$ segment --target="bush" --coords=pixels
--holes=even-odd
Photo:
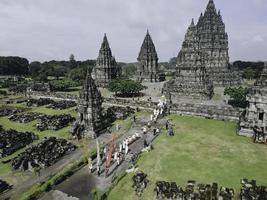
[[[248,105],[248,101],[247,103],[246,97],[248,93],[248,88],[244,88],[240,86],[241,87],[235,88],[229,87],[225,88],[224,93],[224,95],[229,95],[231,99],[227,102],[231,105],[235,107],[246,108]]]
[[[109,86],[109,90],[112,92],[115,92],[115,96],[116,95],[124,97],[129,97],[138,96],[140,95],[140,91],[147,88],[148,87],[144,86],[139,82],[131,80],[125,79],[127,80],[122,79],[118,79],[113,81],[112,81]]]
[[[60,80],[54,80],[49,82],[51,90],[54,91],[64,91],[71,87],[74,87],[79,86],[79,83],[73,81],[68,79],[64,79]]]

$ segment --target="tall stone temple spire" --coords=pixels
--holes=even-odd
[[[176,78],[165,85],[163,92],[177,93],[175,95],[180,97],[187,96],[198,97],[202,99],[208,99],[212,97],[213,91],[212,93],[213,88],[212,84],[215,86],[223,86],[232,85],[240,83],[240,78],[237,73],[230,69],[228,50],[228,36],[225,30],[225,26],[220,13],[216,11],[216,8],[213,0],[209,0],[209,1],[204,14],[201,13],[198,21],[195,26],[193,19],[186,34],[185,39],[182,45],[182,48],[177,57],[177,74]],[[196,77],[193,79],[189,78],[191,77]],[[192,82],[194,79],[194,85]]]
[[[200,44],[200,49],[204,55],[205,63],[206,68],[210,78],[214,85],[219,86],[224,86],[236,84],[240,83],[240,79],[237,73],[230,70],[229,58],[228,49],[228,36],[225,30],[225,25],[223,21],[219,10],[217,13],[215,5],[213,0],[209,0],[207,7],[203,16],[201,16],[196,26],[197,26],[196,36]]]
[[[257,128],[262,131],[266,136],[267,134],[267,66],[266,64],[264,68],[262,71],[260,76],[257,80],[254,86],[250,90],[248,95],[247,96],[247,101],[249,102],[249,106],[246,109],[241,118],[239,127],[240,127],[239,133],[240,135],[253,136],[254,133],[253,128]]]
[[[111,80],[116,79],[119,75],[120,77],[120,71],[118,67],[115,59],[112,55],[111,48],[110,48],[108,40],[106,35],[105,33],[101,47],[99,51],[99,55],[96,61],[96,65],[94,69],[93,70],[93,78],[94,78],[97,85],[97,86],[106,87],[107,87]]]
[[[138,63],[136,77],[139,80],[143,80],[147,81],[154,82],[160,81],[161,78],[160,77],[158,66],[158,56],[153,42],[148,30],[147,29],[147,33],[142,44],[139,54],[138,59],[137,57]]]
[[[174,98],[209,99],[213,96],[213,86],[211,81],[210,81],[206,71],[205,64],[203,57],[204,56],[200,50],[198,42],[195,37],[196,27],[193,18],[188,29],[183,43],[182,48],[178,55],[177,60],[177,69],[176,78],[170,81],[164,85],[163,92],[167,96],[171,95]]]
[[[101,94],[96,85],[94,80],[91,76],[91,73],[88,71],[81,91],[80,94],[78,102],[78,124],[83,127],[85,131],[84,132],[85,136],[92,137],[94,137],[98,135],[105,127],[103,124],[103,115],[102,104],[103,100]]]

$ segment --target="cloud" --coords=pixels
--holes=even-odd
[[[25,1],[17,0],[0,0],[0,55],[17,55],[27,57],[30,61],[37,60],[43,61],[54,59],[60,60],[67,59],[71,53],[74,53],[75,57],[82,60],[96,58],[105,32],[107,34],[113,53],[118,61],[124,61],[135,62],[147,29],[148,28],[151,34],[159,55],[160,61],[168,61],[170,57],[176,56],[181,46],[187,28],[192,18],[198,19],[200,13],[204,11],[208,0],[132,0],[130,1],[122,0],[29,0]],[[266,0],[215,0],[217,7],[221,9],[221,13],[226,24],[226,28],[229,35],[230,51],[231,60],[241,59],[252,60],[266,59],[266,55],[267,15],[266,17],[267,4]],[[244,48],[245,45],[250,48]]]
[[[264,40],[263,36],[259,35],[255,35],[252,39],[253,41],[258,42],[264,42]]]

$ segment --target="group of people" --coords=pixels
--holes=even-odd
[[[129,152],[129,145],[131,144],[141,137],[139,133],[136,133],[126,138],[121,141],[116,145],[113,146],[107,150],[107,147],[104,148],[101,154],[100,158],[101,162],[97,164],[96,168],[98,176],[99,175],[101,174],[100,166],[106,161],[106,172],[107,170],[112,164],[116,164],[116,167],[120,165],[123,160],[127,155]],[[150,120],[147,124],[147,126],[142,127],[143,135],[144,135],[146,135],[151,127],[152,122],[156,123],[156,122],[159,117],[164,115],[167,106],[166,99],[167,98],[162,97],[157,105],[157,106],[158,107],[153,110],[153,114],[151,114]],[[148,148],[152,145],[147,141],[146,136],[145,136],[144,143],[144,149]],[[160,129],[156,127],[154,128],[153,129],[153,136],[155,136],[159,134],[160,133]],[[89,162],[89,168],[92,173],[93,171],[93,167],[91,159]],[[133,117],[133,121],[136,122],[136,117],[135,114]],[[117,123],[117,130],[119,129],[119,125]]]
[[[166,111],[167,106],[167,102],[165,97],[163,96],[162,95],[162,99],[159,99],[159,103],[157,104],[157,108],[153,110],[153,114],[151,114],[150,119],[152,121],[156,122],[159,117],[159,116],[163,116],[165,111]]]

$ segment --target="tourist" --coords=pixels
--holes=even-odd
[[[93,168],[92,159],[90,157],[88,160],[88,167],[91,174],[93,172]]]
[[[122,144],[122,148],[124,151],[125,147],[125,141],[123,139]]]
[[[120,160],[121,154],[119,153],[116,160],[117,166],[121,165],[120,164]]]
[[[148,128],[152,127],[151,126],[151,123],[149,121],[147,124]]]
[[[144,135],[148,132],[147,131],[146,127],[143,127],[143,133]]]
[[[153,130],[153,134],[155,137],[156,133],[156,128],[154,128]]]
[[[159,128],[156,129],[156,134],[159,134],[160,132]]]
[[[100,166],[97,166],[97,174],[99,177],[101,173]]]
[[[169,120],[167,120],[165,126],[166,126],[166,130],[168,130],[169,126]]]
[[[125,147],[125,157],[128,153],[128,151],[129,149],[127,144]]]
[[[121,142],[119,145],[119,153],[121,153],[123,149],[123,146]]]
[[[134,114],[133,118],[133,121],[136,122],[136,116]]]
[[[146,139],[144,141],[144,148],[148,147],[148,143]]]
[[[115,151],[114,156],[114,161],[116,162],[117,161],[118,153],[119,152]]]

